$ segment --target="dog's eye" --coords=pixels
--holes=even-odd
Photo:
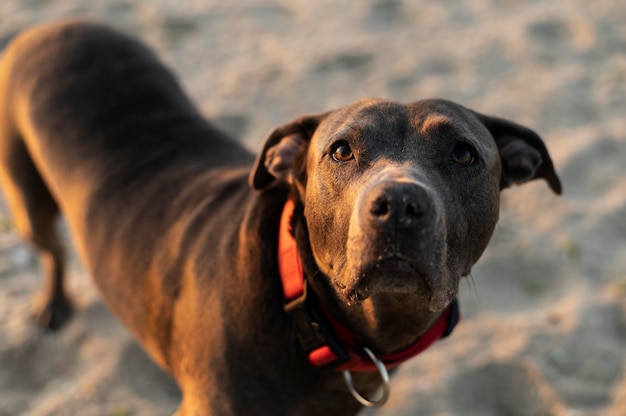
[[[475,160],[475,155],[476,151],[472,146],[467,143],[463,142],[458,142],[453,149],[451,154],[451,158],[454,162],[458,164],[467,166],[472,164]]]
[[[348,161],[354,159],[354,155],[352,150],[348,143],[344,141],[342,141],[335,144],[332,149],[331,155],[334,160],[343,162]]]

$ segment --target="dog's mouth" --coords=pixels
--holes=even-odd
[[[456,296],[459,277],[455,277],[440,267],[430,267],[419,264],[415,260],[401,254],[397,253],[385,257],[381,256],[370,262],[366,262],[351,273],[352,277],[347,279],[333,278],[333,282],[345,298],[348,305],[359,304],[374,294],[391,296],[398,295],[412,295],[427,302],[431,311],[435,312],[445,309]]]

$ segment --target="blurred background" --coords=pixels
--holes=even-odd
[[[145,41],[176,74],[203,114],[255,152],[271,127],[302,114],[329,110],[367,96],[406,101],[435,97],[453,100],[483,113],[509,118],[536,130],[545,140],[564,184],[564,196],[555,197],[544,183],[537,182],[506,190],[502,196],[501,220],[489,248],[460,290],[463,319],[453,335],[403,366],[392,381],[390,403],[378,411],[365,411],[364,415],[616,415],[626,414],[626,1],[555,0],[550,2],[513,0],[455,0],[444,2],[397,0],[330,1],[282,0],[158,0],[150,2],[123,0],[3,0],[0,4],[0,51],[19,32],[35,24],[79,16],[113,25]],[[106,310],[77,260],[73,263],[70,287],[81,310],[62,332],[44,335],[31,324],[28,313],[40,284],[35,256],[10,230],[10,217],[0,199],[0,415],[168,415],[176,409],[180,396],[173,382],[146,357],[127,332]]]

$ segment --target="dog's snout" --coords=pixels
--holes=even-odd
[[[408,183],[386,182],[378,186],[370,192],[370,197],[367,206],[369,210],[370,217],[385,226],[394,226],[404,228],[413,226],[420,222],[430,209],[430,199],[425,189],[417,183]]]

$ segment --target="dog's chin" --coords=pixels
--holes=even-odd
[[[428,304],[428,308],[433,312],[437,312],[446,308],[456,296],[460,277],[453,276],[442,267],[434,268],[424,267],[411,260],[397,256],[365,263],[355,268],[351,271],[346,270],[346,277],[341,279],[334,279],[336,285],[346,302],[350,305],[358,304],[374,295],[389,297],[390,299],[396,296],[404,298],[408,295],[414,296]]]

